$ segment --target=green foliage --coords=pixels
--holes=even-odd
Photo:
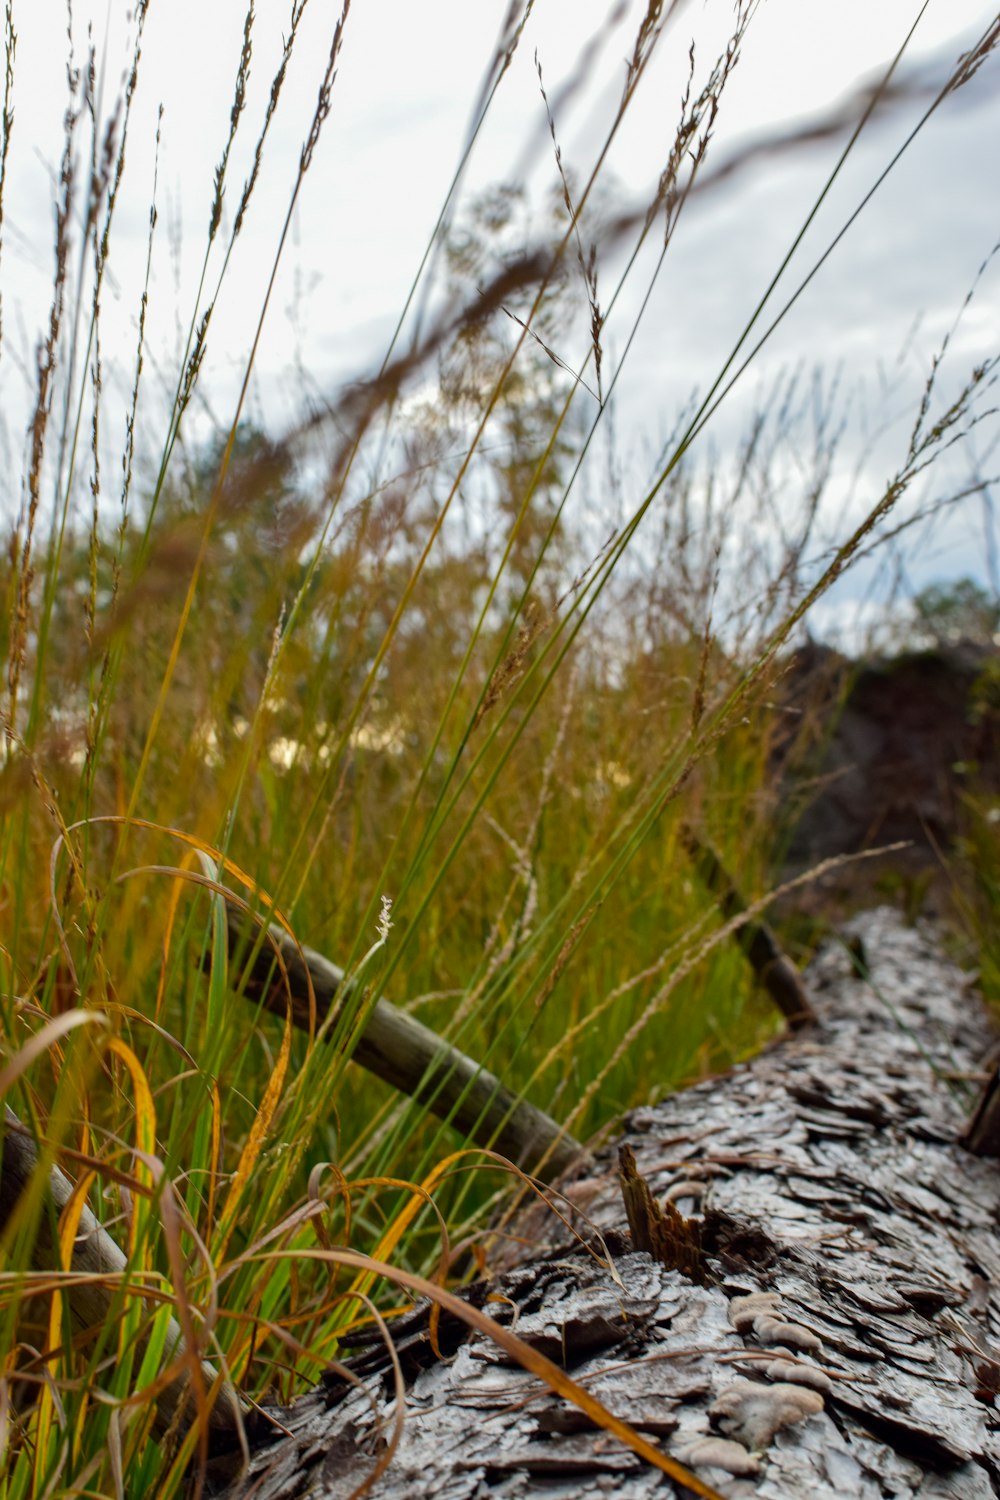
[[[995,644],[1000,630],[1000,600],[968,577],[952,582],[932,584],[915,595],[913,603],[919,625],[940,645],[951,644],[964,640],[991,645]]]

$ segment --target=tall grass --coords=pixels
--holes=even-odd
[[[3,1228],[0,1436],[7,1493],[177,1494],[204,1432],[156,1434],[154,1397],[167,1308],[248,1398],[291,1398],[335,1355],[346,1329],[403,1296],[356,1256],[447,1279],[488,1258],[490,1212],[511,1187],[511,1174],[420,1107],[351,1067],[350,1044],[381,991],[587,1138],[629,1107],[752,1051],[775,1027],[686,852],[680,821],[696,822],[751,897],[767,889],[775,832],[768,778],[768,696],[797,623],[862,550],[920,475],[979,420],[995,367],[983,364],[944,408],[929,383],[896,473],[824,555],[818,534],[837,428],[824,418],[801,480],[802,507],[779,534],[770,483],[804,392],[790,379],[772,392],[736,458],[700,463],[696,443],[740,363],[766,333],[762,307],[633,494],[610,458],[607,497],[585,497],[581,461],[602,439],[635,328],[614,323],[616,305],[641,273],[657,278],[709,157],[713,128],[755,8],[738,4],[727,49],[706,71],[695,58],[659,183],[642,213],[609,214],[601,172],[658,48],[681,45],[681,7],[651,5],[639,19],[621,95],[589,175],[569,172],[548,98],[558,189],[550,221],[526,233],[517,191],[459,206],[461,166],[380,371],[283,435],[261,433],[245,417],[255,352],[298,199],[320,167],[350,3],[333,28],[309,131],[291,168],[288,217],[248,330],[243,389],[214,445],[187,440],[217,300],[253,200],[307,6],[297,0],[241,188],[230,184],[234,142],[244,130],[255,15],[247,10],[227,136],[218,159],[201,273],[166,414],[145,417],[146,317],[159,226],[155,189],[119,476],[104,464],[107,369],[101,322],[147,7],[137,5],[134,61],[115,112],[99,117],[96,55],[70,67],[55,225],[51,310],[38,345],[35,404],[5,582],[0,971],[5,1096],[50,1163],[58,1159],[130,1258],[102,1329],[75,1327],[60,1278],[34,1268],[41,1190]],[[226,942],[226,892],[328,953],[358,980],[322,1039],[252,1004]],[[480,95],[483,120],[521,39],[524,18],[515,8]],[[15,25],[9,4],[0,205],[16,111]],[[577,370],[559,354],[567,328],[584,319],[589,351]],[[949,78],[943,98],[996,43],[995,28]],[[864,99],[859,129],[891,92],[890,79]],[[597,270],[614,248],[620,282],[601,290]]]

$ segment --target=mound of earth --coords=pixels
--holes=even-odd
[[[1000,792],[1000,651],[968,642],[855,664],[827,647],[812,642],[796,652],[782,680],[780,704],[782,719],[772,763],[781,801],[792,828],[785,861],[788,874],[799,873],[830,857],[906,840],[911,848],[870,866],[851,866],[820,886],[820,895],[864,883],[864,896],[889,868],[912,879],[922,871],[939,870],[962,834],[966,797]]]

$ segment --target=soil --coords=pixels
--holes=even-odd
[[[964,834],[968,797],[1000,794],[1000,651],[966,642],[856,664],[814,642],[795,653],[783,678],[780,702],[782,720],[772,761],[779,798],[791,830],[785,858],[786,874],[797,874],[830,857],[905,841],[909,848],[861,865],[850,865],[817,884],[805,906],[835,914],[870,904],[873,896],[904,895],[907,905],[938,915],[944,910],[951,878],[950,861]]]

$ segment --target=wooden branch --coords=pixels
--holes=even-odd
[[[816,1014],[807,996],[798,969],[784,952],[770,926],[764,921],[750,920],[735,935],[758,979],[785,1017],[793,1031],[815,1023]],[[688,825],[682,825],[680,837],[683,846],[693,860],[701,878],[712,893],[720,911],[727,920],[747,910],[747,904],[713,850],[702,841]]]
[[[108,1322],[120,1283],[128,1274],[128,1258],[84,1204],[71,1259],[71,1275],[63,1288],[75,1327],[93,1338]],[[0,1159],[0,1235],[6,1228],[39,1167],[39,1157],[32,1134],[6,1105]],[[32,1252],[32,1271],[58,1271],[63,1267],[51,1233],[53,1218],[57,1219],[73,1193],[73,1184],[57,1166],[50,1166]],[[226,1382],[217,1387],[219,1371],[205,1359],[200,1363],[207,1391],[218,1387],[209,1415],[209,1432],[220,1448],[235,1445],[241,1407],[234,1388]],[[187,1429],[196,1415],[186,1372],[165,1387],[156,1398],[158,1431]],[[184,1343],[181,1326],[171,1318],[165,1340],[163,1366],[176,1358]],[[149,1338],[142,1334],[137,1344],[140,1360]]]
[[[396,1089],[426,1105],[429,1110],[483,1147],[488,1147],[549,1182],[587,1157],[583,1147],[548,1115],[504,1086],[495,1076],[412,1017],[380,997],[372,1009],[352,1053],[353,1060]],[[284,1017],[289,997],[276,967],[272,942],[279,949],[289,977],[293,1021],[304,1030],[310,1026],[309,982],[315,997],[318,1024],[343,997],[344,971],[316,951],[297,945],[282,929],[272,924],[268,927],[269,939],[252,960],[246,993]],[[235,957],[244,953],[253,935],[242,910],[227,905],[230,950]]]
[[[969,1124],[962,1138],[962,1144],[973,1154],[986,1157],[1000,1158],[1000,1058],[993,1065]]]

